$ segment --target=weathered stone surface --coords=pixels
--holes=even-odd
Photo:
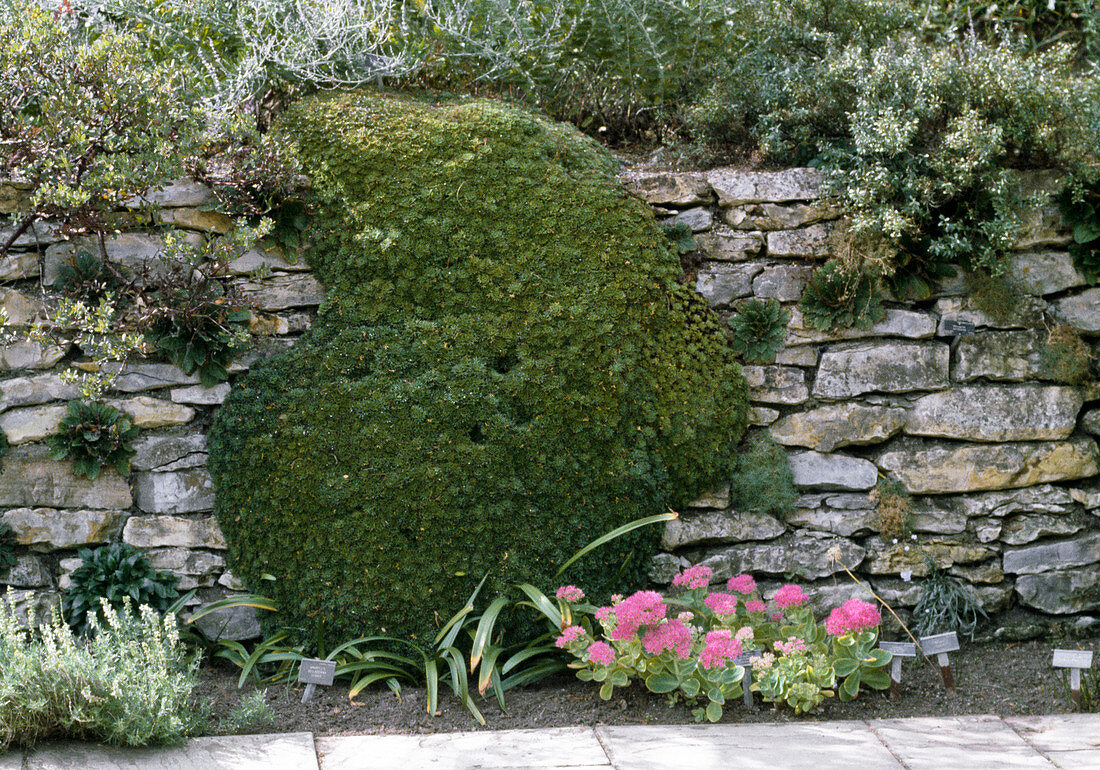
[[[1015,588],[1021,603],[1044,612],[1054,614],[1067,614],[1100,609],[1100,598],[1095,587],[1100,584],[1100,564],[1072,569],[1051,571],[1040,574],[1021,575],[1016,581]]]
[[[144,470],[163,469],[167,466],[175,466],[175,469],[186,467],[193,467],[204,464],[206,460],[206,437],[200,433],[184,436],[140,436],[134,443],[135,454],[131,461],[131,467],[135,470]]]
[[[880,577],[876,577],[871,583],[875,591],[886,603],[895,608],[912,607],[920,600],[921,590],[920,583]]]
[[[43,307],[36,299],[20,291],[0,286],[0,307],[7,316],[8,324],[12,326],[28,326],[44,319]]]
[[[54,222],[39,221],[32,224],[11,244],[11,248],[24,249],[31,249],[56,243],[62,238],[59,227]],[[0,244],[6,243],[18,225],[10,222],[6,227],[0,228]]]
[[[17,588],[30,588],[53,587],[52,577],[40,558],[29,554],[21,554],[16,559],[16,563],[6,570],[0,572],[0,585],[11,586]]]
[[[175,208],[173,209],[159,209],[156,213],[156,219],[160,224],[188,230],[221,234],[229,233],[234,226],[231,218],[219,212],[193,208]]]
[[[150,564],[156,569],[169,571],[181,577],[178,588],[182,591],[190,590],[194,588],[213,586],[225,568],[225,559],[221,555],[204,551],[175,547],[153,548],[145,551],[145,555]]]
[[[988,385],[990,386],[959,387],[921,397],[914,403],[905,426],[905,433],[917,435],[980,441],[1021,441],[1054,440],[1068,437],[1074,430],[1083,399],[1081,391],[1070,387],[1030,385]]]
[[[256,610],[250,607],[234,607],[220,610],[210,613],[195,621],[194,625],[208,638],[212,640],[245,640],[261,636],[261,629],[257,615]]]
[[[1083,530],[1087,524],[1075,517],[1060,516],[1047,514],[1024,514],[1004,520],[999,539],[1003,542],[1012,545],[1024,545],[1044,537],[1055,535],[1071,535]]]
[[[916,576],[923,576],[929,574],[926,556],[931,557],[938,567],[945,569],[959,563],[966,564],[986,561],[997,554],[993,548],[975,543],[952,539],[933,539],[921,540],[919,546],[914,541],[900,541],[894,544],[876,536],[863,542],[869,555],[861,570],[874,574],[899,574],[906,569]]]
[[[805,382],[805,373],[800,369],[791,367],[771,366],[745,366],[742,371],[750,390],[750,399],[755,402],[795,405],[805,402],[809,397],[809,392]]]
[[[979,542],[986,543],[995,542],[1000,536],[1003,523],[998,519],[990,518],[972,519],[971,526]]]
[[[1075,266],[1072,257],[1066,251],[1041,251],[1009,254],[1006,273],[1014,284],[1029,294],[1040,296],[1059,292],[1067,289],[1086,285],[1088,282]]]
[[[68,411],[65,405],[50,405],[48,406],[38,406],[15,409],[0,414],[0,428],[6,435],[9,443],[14,445],[41,440],[58,432],[61,421]]]
[[[10,601],[13,612],[19,627],[27,628],[32,606],[36,626],[40,625],[51,617],[51,611],[55,608],[60,616],[61,610],[61,596],[58,592],[33,589],[31,590],[17,590],[12,592],[10,596],[2,599],[4,601]]]
[[[319,305],[323,298],[324,292],[322,285],[310,274],[305,273],[297,274],[279,274],[257,281],[243,281],[238,283],[238,288],[245,298],[254,301],[259,309],[267,311],[280,310],[295,307]]]
[[[78,388],[62,381],[58,375],[53,373],[44,374],[0,380],[0,411],[16,407],[77,398],[79,394]]]
[[[161,188],[152,188],[141,194],[124,201],[122,205],[128,208],[135,208],[151,206],[168,208],[185,207],[197,208],[215,202],[213,191],[207,186],[199,182],[187,179],[178,179],[170,182]]]
[[[788,524],[807,529],[831,533],[845,537],[873,532],[876,527],[877,513],[872,509],[841,510],[831,507],[821,507],[819,508],[797,508],[794,512],[787,515],[786,520]]]
[[[701,172],[627,172],[619,175],[627,189],[651,205],[692,206],[710,203],[714,200],[714,194],[707,180],[706,174]]]
[[[1035,574],[1054,570],[1087,565],[1100,562],[1100,532],[1094,532],[1072,539],[1051,543],[1006,549],[1003,556],[1003,568],[1006,573],[1017,574]]]
[[[146,268],[151,274],[161,276],[167,273],[168,267],[161,258],[165,246],[163,236],[151,234],[126,232],[107,236],[104,243],[108,260],[136,273]],[[90,237],[79,237],[50,247],[45,252],[43,270],[43,282],[47,285],[54,285],[59,277],[59,270],[62,265],[70,263],[77,252],[84,251],[94,254],[99,254],[98,240]],[[183,238],[187,244],[196,247],[201,244],[201,235],[192,234]]]
[[[748,543],[732,546],[706,556],[701,563],[713,569],[715,582],[723,581],[734,575],[742,573],[765,573],[781,575],[794,572],[808,579],[824,577],[842,571],[842,566],[828,557],[828,551],[835,546],[841,549],[841,561],[850,568],[855,568],[863,561],[866,551],[860,546],[846,539],[816,532],[796,532],[777,541]]]
[[[3,513],[3,522],[11,527],[19,543],[38,551],[78,548],[91,544],[108,542],[118,531],[126,514],[117,510],[60,510],[53,508],[16,508]]]
[[[681,224],[685,226],[693,232],[702,232],[710,229],[713,224],[714,218],[712,213],[707,208],[692,208],[680,212],[670,219],[661,224],[669,223],[675,226]]]
[[[648,578],[652,583],[660,585],[669,585],[677,574],[690,565],[687,559],[666,553],[658,553],[653,557],[648,573]]]
[[[957,504],[968,517],[986,516],[1003,517],[1015,514],[1027,513],[1070,514],[1074,509],[1074,500],[1069,490],[1047,484],[1014,490],[993,492],[976,495],[970,495],[956,499]]]
[[[28,211],[33,187],[31,183],[10,178],[1,178],[0,183],[0,214],[11,214]]]
[[[876,505],[868,494],[860,493],[841,493],[827,496],[824,500],[824,504],[832,508],[840,509],[846,511],[858,511],[875,509]]]
[[[911,527],[914,532],[925,532],[937,534],[960,534],[967,530],[967,516],[955,506],[945,504],[941,498],[915,498],[912,503]]]
[[[1015,241],[1011,247],[1015,250],[1030,250],[1039,248],[1064,247],[1072,242],[1072,234],[1066,225],[1056,205],[1050,204],[1041,206],[1026,206],[1018,211],[1019,223]]]
[[[800,228],[838,218],[840,209],[835,205],[826,201],[819,201],[814,203],[806,204],[776,205],[768,203],[733,206],[724,210],[723,217],[728,224],[736,229],[770,231]]]
[[[764,269],[753,281],[752,286],[753,295],[760,299],[775,298],[782,302],[795,302],[800,298],[810,275],[813,271],[813,267],[793,265],[775,265]]]
[[[728,508],[730,504],[730,485],[726,484],[719,488],[706,493],[687,504],[687,508],[700,509],[721,509]]]
[[[786,527],[773,517],[763,513],[755,512],[719,511],[682,516],[668,523],[661,544],[662,548],[670,550],[707,543],[740,542],[750,540],[771,540],[786,531]]]
[[[785,341],[787,345],[804,345],[811,343],[889,336],[903,337],[911,339],[931,338],[936,333],[936,321],[930,314],[921,312],[896,308],[887,308],[883,320],[865,330],[856,328],[833,331],[822,331],[806,325],[801,310],[794,306],[791,316]]]
[[[303,260],[288,261],[281,248],[273,247],[269,249],[252,248],[228,264],[228,272],[233,275],[249,275],[256,271],[267,270],[287,272],[308,271],[310,266]]]
[[[1005,309],[1004,317],[995,318],[979,310],[973,299],[968,297],[949,297],[937,300],[933,309],[941,315],[937,332],[938,336],[951,336],[947,330],[947,322],[952,321],[962,321],[971,323],[978,327],[997,329],[1039,328],[1043,326],[1043,315],[1047,308],[1047,303],[1038,297],[1023,296],[1009,308]]]
[[[165,515],[136,515],[129,518],[123,531],[123,541],[133,546],[143,548],[164,547],[225,549],[226,543],[214,516],[188,517]]]
[[[1035,330],[1017,331],[984,332],[968,337],[959,337],[955,350],[954,380],[968,382],[979,378],[1015,382],[1035,377],[1040,373],[1040,360],[1043,334]]]
[[[753,264],[703,263],[697,272],[695,290],[713,306],[726,306],[734,299],[751,295],[753,278],[763,270],[762,266]]]
[[[185,424],[191,421],[195,414],[195,410],[189,407],[146,396],[140,396],[124,399],[108,399],[107,403],[129,414],[137,428],[150,429]]]
[[[756,232],[735,232],[719,227],[708,232],[700,234],[696,239],[698,248],[708,260],[731,262],[738,262],[758,256],[764,248],[764,238],[762,233]]]
[[[955,565],[950,569],[950,574],[960,577],[971,583],[997,584],[1004,582],[1005,576],[999,560],[995,558],[981,564]]]
[[[785,416],[770,428],[771,435],[779,443],[790,446],[803,446],[822,452],[830,452],[837,447],[877,443],[885,440],[899,432],[906,423],[905,409],[877,406],[870,406],[854,403],[839,403]]]
[[[173,388],[170,393],[172,401],[178,403],[204,405],[214,405],[223,403],[230,392],[230,386],[227,382],[209,387],[200,385],[183,388]]]
[[[190,513],[212,509],[214,502],[214,489],[212,480],[207,470],[203,467],[189,470],[161,473],[146,472],[134,474],[134,493],[138,507],[148,513]]]
[[[958,447],[931,447],[922,449],[885,452],[878,460],[879,467],[894,474],[911,494],[930,494],[1005,489],[1092,476],[1100,470],[1096,443],[1090,439],[1076,438],[1064,442],[982,445],[966,445]]]
[[[127,363],[118,376],[113,389],[124,392],[137,392],[171,386],[182,385],[194,385],[199,384],[199,378],[195,375],[188,375],[175,365],[163,363]]]
[[[0,260],[0,280],[5,281],[21,280],[38,276],[40,272],[40,267],[37,252],[19,252],[11,251]]]
[[[829,255],[829,240],[830,230],[828,224],[816,224],[808,227],[796,230],[769,231],[766,236],[767,253],[770,257],[783,258],[801,257],[816,258],[822,258]]]
[[[792,347],[785,347],[779,350],[776,355],[775,363],[781,365],[812,367],[816,367],[818,362],[818,352],[816,347],[811,345],[801,345]]]
[[[819,170],[808,168],[795,168],[777,172],[750,172],[737,169],[717,169],[706,172],[706,180],[718,196],[720,206],[728,206],[749,203],[780,203],[790,201],[812,200],[817,199],[823,176]]]
[[[122,510],[130,507],[132,500],[127,483],[112,470],[105,470],[94,481],[74,476],[70,463],[49,460],[45,446],[18,447],[4,458],[0,473],[0,507],[54,507]]]
[[[1084,414],[1081,422],[1083,430],[1096,435],[1100,435],[1100,409],[1091,409]],[[0,383],[0,389],[2,389],[2,383]]]
[[[873,391],[895,392],[944,389],[948,387],[949,347],[941,343],[877,342],[865,342],[833,347],[823,353],[813,391],[813,395],[824,398],[845,398]]]
[[[795,486],[802,488],[833,490],[866,490],[874,486],[877,480],[877,471],[874,464],[866,460],[837,454],[823,454],[811,451],[795,453],[788,458]]]
[[[0,346],[0,369],[11,370],[30,369],[39,370],[51,368],[65,356],[69,346],[65,345],[56,346],[52,345],[44,346],[37,342],[25,341]]]
[[[247,587],[245,583],[238,578],[230,571],[225,571],[217,580],[218,584],[232,591],[244,591]]]
[[[1100,332],[1100,288],[1094,288],[1074,295],[1068,296],[1053,303],[1051,307],[1051,311],[1055,317],[1078,330],[1091,333]]]
[[[258,336],[270,336],[287,334],[291,328],[288,319],[278,315],[261,313],[252,313],[249,320],[249,330],[251,334]]]
[[[773,409],[757,406],[750,406],[748,413],[748,421],[750,425],[761,426],[769,425],[775,422],[779,417],[779,412]]]

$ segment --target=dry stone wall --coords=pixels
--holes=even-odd
[[[1064,250],[1069,238],[1051,209],[1029,211],[1011,271],[1027,294],[1006,320],[987,317],[966,297],[964,277],[942,284],[933,299],[915,304],[890,303],[885,319],[868,330],[829,334],[805,327],[795,305],[815,263],[828,256],[835,205],[818,197],[820,176],[810,168],[767,173],[721,169],[703,173],[624,172],[626,184],[655,207],[658,217],[684,222],[700,244],[694,286],[723,315],[749,297],[775,298],[793,309],[785,345],[772,365],[744,367],[753,395],[752,420],[787,448],[794,479],[802,494],[795,512],[785,519],[731,508],[728,487],[700,498],[668,527],[651,576],[660,585],[687,563],[707,563],[719,578],[749,570],[773,588],[791,576],[810,581],[815,601],[823,607],[853,592],[830,548],[884,597],[904,607],[915,603],[927,556],[969,583],[991,613],[1021,606],[1038,618],[1065,618],[1087,627],[1100,612],[1100,451],[1100,390],[1043,382],[1038,359],[1052,320],[1071,323],[1095,340],[1100,331],[1100,289],[1088,288]],[[89,361],[75,345],[21,342],[0,346],[0,426],[12,446],[0,471],[0,518],[15,531],[20,547],[16,565],[0,576],[24,600],[33,594],[44,606],[62,591],[83,547],[119,541],[143,548],[154,566],[175,572],[201,603],[242,588],[225,565],[225,544],[212,513],[216,493],[206,468],[205,430],[236,376],[261,357],[290,345],[312,322],[323,291],[306,267],[273,250],[253,249],[230,264],[230,278],[254,303],[255,346],[235,357],[229,383],[207,388],[172,365],[150,359],[126,363],[108,400],[131,414],[142,431],[128,479],[107,470],[93,482],[74,476],[68,463],[50,460],[45,446],[77,391],[61,379],[63,369],[87,367]],[[229,229],[207,188],[183,181],[131,202],[133,229],[107,238],[108,258],[130,268],[157,261],[167,230],[194,240]],[[89,242],[64,237],[52,223],[40,222],[18,239],[0,266],[0,302],[14,325],[27,327],[44,314],[42,287],[56,281],[58,267]],[[914,496],[914,541],[889,543],[876,532],[875,504],[867,493],[888,472]],[[204,619],[206,631],[239,639],[257,633],[255,618],[247,609]],[[0,181],[0,242],[22,198],[29,192],[17,183]],[[951,336],[951,320],[967,320],[977,327],[973,336]]]

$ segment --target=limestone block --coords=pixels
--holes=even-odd
[[[7,316],[8,324],[12,326],[28,326],[40,321],[44,320],[44,310],[41,304],[33,297],[17,290],[4,287],[0,287],[0,307]]]
[[[971,525],[973,530],[979,542],[986,543],[991,543],[997,541],[1000,537],[1003,524],[999,519],[991,518],[973,519]]]
[[[648,571],[648,578],[652,583],[660,585],[669,585],[676,575],[691,564],[687,559],[666,553],[658,553],[653,558]]]
[[[1014,488],[1092,476],[1100,470],[1096,443],[1090,439],[1075,438],[1064,442],[945,446],[932,446],[927,448],[886,452],[877,459],[879,467],[894,474],[911,494],[933,494]]]
[[[796,168],[775,172],[751,172],[728,168],[708,171],[705,176],[711,188],[717,193],[719,205],[723,207],[748,203],[776,203],[813,200],[817,198],[823,178],[822,172],[809,168]]]
[[[809,397],[809,392],[805,383],[805,373],[800,369],[792,367],[770,366],[744,366],[742,371],[750,390],[750,399],[755,402],[793,405],[805,402]]]
[[[67,413],[67,407],[62,405],[28,407],[10,410],[0,415],[0,429],[5,433],[10,444],[15,445],[42,440],[58,433],[61,421]]]
[[[1079,389],[1067,387],[1031,385],[988,385],[956,388],[923,396],[914,403],[905,426],[906,434],[978,441],[1035,441],[1067,438],[1073,431],[1084,399]]]
[[[78,388],[65,382],[55,373],[44,374],[0,380],[0,411],[16,407],[49,402],[74,399],[79,396]]]
[[[812,258],[823,258],[829,256],[829,242],[830,230],[827,224],[822,223],[796,230],[773,231],[766,234],[767,255],[774,258],[791,258],[795,257]]]
[[[155,569],[168,571],[181,577],[178,587],[181,591],[214,586],[225,569],[225,559],[219,554],[179,547],[164,547],[145,550],[145,557]]]
[[[845,402],[824,406],[804,412],[792,413],[782,418],[770,428],[771,435],[779,444],[808,447],[820,452],[830,452],[837,447],[878,443],[887,439],[899,432],[906,423],[905,409]]]
[[[205,464],[207,455],[206,437],[200,433],[186,436],[140,436],[134,443],[135,454],[131,461],[131,467],[135,470],[157,470],[189,468]]]
[[[145,429],[151,429],[185,424],[191,421],[195,414],[195,410],[186,406],[146,396],[139,396],[125,399],[108,399],[107,403],[125,412],[131,416],[134,426]]]
[[[810,204],[800,204],[780,205],[768,203],[733,206],[723,210],[723,218],[728,224],[737,229],[770,231],[800,228],[838,218],[841,209],[835,204],[828,201],[818,201]]]
[[[126,200],[122,205],[127,208],[156,207],[168,208],[187,207],[196,208],[215,203],[216,199],[211,188],[204,184],[188,179],[177,179],[169,182],[161,188],[151,188],[143,193]]]
[[[833,608],[840,606],[849,599],[854,598],[869,602],[876,601],[868,590],[847,580],[839,581],[835,579],[830,581],[825,581],[803,585],[805,592],[809,598],[808,605],[818,617],[826,617]],[[765,591],[764,595],[770,598],[775,591]]]
[[[231,218],[219,212],[195,208],[174,208],[170,209],[158,209],[154,215],[159,224],[189,230],[221,234],[225,234],[233,230],[233,222]]]
[[[967,530],[967,517],[959,511],[940,505],[937,499],[919,498],[913,501],[913,510],[911,518],[911,527],[914,532],[941,534],[961,534]]]
[[[286,272],[309,271],[309,265],[303,260],[289,261],[280,247],[275,246],[270,248],[252,248],[228,264],[228,272],[233,275],[248,275],[258,270],[266,270]]]
[[[59,227],[55,222],[39,221],[30,225],[23,233],[19,235],[11,245],[12,248],[21,249],[33,249],[50,245],[63,239]],[[10,222],[0,229],[0,244],[6,243],[18,226],[18,222]]]
[[[824,504],[829,507],[847,511],[854,511],[871,510],[876,508],[875,502],[871,500],[868,494],[860,493],[844,493],[826,496],[824,500]]]
[[[751,295],[753,278],[763,270],[762,266],[755,264],[703,263],[696,273],[696,291],[707,300],[710,305],[718,307],[727,306],[734,299]]]
[[[55,591],[43,591],[38,589],[30,590],[15,590],[9,596],[5,596],[2,600],[10,602],[17,624],[24,629],[28,626],[32,608],[36,627],[40,625],[51,617],[51,613],[55,608],[60,616],[61,612],[61,595]]]
[[[728,508],[730,504],[730,485],[726,484],[719,488],[706,493],[687,504],[686,507],[696,509],[721,509]]]
[[[960,539],[936,538],[917,541],[905,540],[894,543],[877,536],[863,542],[869,555],[861,570],[874,574],[899,574],[904,570],[910,570],[914,576],[922,577],[928,574],[928,564],[925,556],[931,557],[936,565],[944,569],[959,563],[966,564],[983,562],[998,554],[994,548]]]
[[[958,498],[957,503],[967,517],[985,516],[1002,517],[1024,513],[1043,513],[1055,515],[1069,515],[1075,510],[1074,501],[1071,491],[1046,484],[1019,489],[991,492]]]
[[[252,313],[249,320],[249,329],[250,333],[256,336],[270,336],[287,334],[290,330],[290,324],[288,319],[278,315],[259,313]]]
[[[778,351],[775,359],[775,363],[781,365],[811,367],[816,367],[818,362],[818,352],[816,347],[811,345],[801,345],[792,347],[784,347]]]
[[[1023,251],[1040,248],[1065,247],[1073,241],[1072,234],[1066,225],[1057,206],[1052,204],[1037,206],[1027,206],[1018,211],[1019,224],[1012,249]]]
[[[115,382],[114,389],[123,392],[137,392],[165,387],[181,385],[196,385],[200,382],[197,375],[187,375],[177,366],[165,363],[127,363],[122,369]]]
[[[161,259],[165,246],[163,237],[155,234],[135,232],[108,234],[104,243],[108,260],[134,273],[147,269],[151,275],[162,276],[167,273],[168,265]],[[97,255],[101,252],[96,238],[80,237],[59,243],[47,249],[44,256],[43,281],[46,285],[54,285],[59,277],[59,270],[62,265],[71,263],[76,253],[83,251]],[[186,243],[194,247],[201,245],[202,237],[198,234],[191,234],[184,237]]]
[[[143,548],[169,547],[180,548],[202,548],[225,549],[226,543],[214,516],[191,517],[164,515],[136,515],[129,518],[123,531],[123,541],[133,546]]]
[[[774,298],[782,302],[795,302],[800,298],[810,275],[813,271],[813,267],[793,265],[775,265],[764,269],[753,281],[752,288],[753,295],[757,298],[762,299]]]
[[[661,543],[662,548],[671,550],[708,543],[723,543],[773,539],[786,531],[786,526],[770,515],[758,512],[720,511],[685,515],[667,523]]]
[[[714,220],[713,214],[708,209],[699,207],[689,209],[680,212],[670,219],[664,221],[662,224],[670,224],[674,226],[680,224],[684,225],[693,232],[702,232],[710,229]]]
[[[36,252],[22,252],[11,251],[0,260],[0,280],[5,281],[21,280],[38,276],[40,272],[38,256]]]
[[[977,327],[996,329],[1030,329],[1043,327],[1044,314],[1048,306],[1046,302],[1040,298],[1028,296],[1021,297],[1012,307],[1007,309],[1003,317],[993,317],[980,310],[972,298],[968,297],[948,297],[937,300],[933,308],[941,316],[937,332],[938,336],[951,336],[946,329],[948,321],[960,321],[972,323]]]
[[[1010,276],[1012,283],[1027,293],[1038,296],[1060,292],[1068,289],[1086,285],[1088,282],[1075,266],[1072,257],[1066,251],[1040,251],[1011,253],[1007,259],[1006,275]]]
[[[247,586],[230,571],[225,571],[217,580],[218,585],[225,587],[232,591],[245,591]]]
[[[620,174],[620,179],[629,191],[641,198],[651,205],[659,205],[680,207],[701,205],[713,202],[714,194],[707,181],[706,174],[701,172],[676,173],[672,172],[628,172]]]
[[[1082,429],[1095,435],[1100,435],[1100,408],[1095,408],[1086,412],[1082,418]]]
[[[1055,317],[1078,330],[1089,333],[1095,333],[1100,332],[1100,288],[1092,288],[1077,294],[1068,296],[1054,302],[1051,307],[1051,311]]]
[[[871,533],[876,528],[877,512],[872,509],[843,510],[832,507],[808,508],[799,507],[792,513],[787,515],[786,520],[788,524],[806,529],[830,533],[846,537]]]
[[[1100,532],[1093,532],[1078,537],[1057,542],[1005,549],[1003,560],[1003,568],[1006,573],[1017,574],[1034,574],[1073,567],[1083,566],[1100,562]]]
[[[974,585],[972,591],[979,604],[985,612],[991,616],[1004,611],[1009,608],[1014,589],[1012,583],[1005,582],[991,585]]]
[[[950,570],[950,574],[964,579],[969,583],[997,584],[1004,582],[1005,575],[1001,567],[1000,560],[995,558],[980,564],[954,565]]]
[[[759,426],[766,426],[772,424],[779,418],[779,411],[765,407],[750,405],[748,412],[748,421],[750,425]]]
[[[1021,575],[1016,581],[1015,588],[1021,603],[1044,612],[1054,614],[1069,614],[1100,609],[1100,598],[1095,589],[1100,583],[1100,564],[1072,569],[1051,571],[1040,574],[1031,574]]]
[[[132,499],[127,482],[112,470],[104,470],[94,481],[75,476],[70,463],[49,460],[45,446],[33,446],[14,450],[5,457],[0,472],[0,507],[49,507],[116,510],[123,510],[131,507]]]
[[[778,540],[734,545],[708,555],[701,563],[714,570],[714,582],[724,581],[736,574],[744,573],[784,575],[790,573],[797,573],[809,579],[826,577],[842,570],[841,565],[829,558],[828,551],[835,546],[841,549],[841,561],[850,568],[854,568],[862,562],[866,553],[865,549],[850,540],[822,533],[804,531],[794,533]]]
[[[256,281],[240,281],[237,285],[244,298],[253,301],[258,309],[266,311],[282,310],[295,307],[320,305],[324,295],[323,287],[311,274],[301,273],[299,274],[278,274]]]
[[[1081,531],[1087,525],[1077,517],[1046,514],[1025,514],[1005,519],[999,539],[1006,544],[1015,545],[1029,544],[1042,537],[1071,535]]]
[[[92,544],[109,542],[119,530],[126,515],[122,510],[60,510],[53,508],[16,508],[3,513],[3,522],[12,528],[19,543],[36,551],[47,551],[85,547]]]
[[[17,588],[30,588],[53,587],[53,582],[50,574],[39,557],[27,554],[17,556],[15,564],[6,570],[0,572],[0,585],[11,586]]]
[[[868,392],[904,392],[916,390],[940,390],[948,387],[949,347],[940,343],[880,342],[863,342],[834,347],[823,352],[813,391],[813,395],[824,398],[846,398]]]
[[[220,610],[210,613],[195,621],[194,625],[208,638],[212,640],[245,640],[261,636],[261,629],[255,608],[248,607],[235,607]]]
[[[877,576],[871,583],[876,593],[893,608],[909,608],[914,606],[918,603],[922,591],[919,583],[911,581],[907,582],[902,580],[891,579]]]
[[[201,405],[216,405],[224,402],[230,391],[230,385],[226,383],[222,383],[209,387],[198,385],[185,388],[173,388],[170,393],[172,402],[179,403]]]
[[[1034,330],[1021,331],[1004,331],[986,332],[958,339],[955,349],[954,379],[961,382],[967,382],[980,378],[1004,381],[1017,382],[1036,377],[1040,374],[1040,360],[1043,337],[1041,332]]]
[[[823,454],[812,451],[795,453],[788,458],[796,487],[829,490],[866,490],[874,486],[877,481],[877,471],[874,464],[864,459],[835,454]]]
[[[38,342],[28,341],[24,341],[0,346],[0,370],[12,370],[29,369],[38,370],[49,369],[59,362],[66,354],[69,348],[68,344],[44,346]]]
[[[931,338],[936,333],[936,321],[930,314],[921,312],[896,308],[887,308],[883,320],[865,330],[856,328],[831,331],[823,331],[807,326],[800,308],[793,307],[785,341],[787,345],[803,345],[814,343],[877,337],[892,336],[919,339]]]
[[[148,513],[189,513],[213,509],[215,497],[213,483],[208,471],[203,467],[199,468],[164,473],[154,472],[142,472],[134,475],[134,493],[138,507]]]
[[[31,194],[34,186],[27,182],[6,177],[0,179],[0,214],[13,214],[29,210]]]
[[[696,239],[698,248],[707,260],[730,262],[740,262],[760,255],[764,247],[764,238],[761,232],[732,232],[725,228],[718,227],[708,232],[700,234]]]

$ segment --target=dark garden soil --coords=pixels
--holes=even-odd
[[[611,701],[601,701],[593,684],[580,682],[569,672],[528,688],[510,690],[506,695],[507,712],[502,712],[494,700],[476,700],[486,719],[487,727],[478,726],[449,690],[440,685],[440,714],[432,718],[425,712],[425,690],[406,687],[399,701],[386,687],[359,694],[353,702],[348,700],[346,687],[321,688],[309,704],[300,704],[301,686],[283,685],[267,688],[267,700],[277,716],[274,723],[254,726],[257,732],[312,732],[318,735],[421,733],[591,725],[692,724],[691,707],[680,704],[670,707],[666,698],[648,693],[639,683],[627,689],[616,689]],[[727,706],[722,722],[728,723],[850,720],[987,713],[1003,716],[1061,713],[1072,711],[1060,674],[1051,669],[1051,652],[1054,646],[1088,649],[1100,653],[1100,637],[1069,642],[1038,641],[965,645],[951,657],[957,686],[955,694],[946,694],[937,665],[908,661],[904,664],[900,696],[895,700],[880,692],[863,692],[857,700],[845,704],[832,697],[826,700],[815,715],[794,716],[789,709],[758,703],[752,711],[739,702]],[[226,715],[252,687],[238,690],[236,669],[205,667],[196,696],[212,706],[215,720]]]

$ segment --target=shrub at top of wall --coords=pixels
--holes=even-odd
[[[291,352],[258,366],[235,387],[212,428],[210,466],[219,491],[219,520],[229,543],[234,571],[281,602],[284,620],[334,639],[376,631],[428,641],[439,623],[459,609],[485,573],[491,590],[521,579],[552,589],[554,571],[574,550],[615,526],[684,502],[728,475],[747,411],[744,381],[716,317],[696,295],[675,283],[679,265],[645,205],[627,196],[613,177],[613,161],[596,145],[574,131],[488,101],[435,106],[394,98],[345,93],[307,100],[291,110],[284,123],[316,188],[313,264],[327,289],[318,325]],[[641,581],[658,532],[642,530],[581,561],[564,577],[607,593]]]

